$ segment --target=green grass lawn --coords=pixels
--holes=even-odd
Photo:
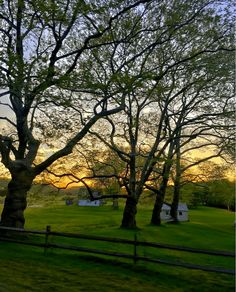
[[[234,277],[230,275],[192,270],[161,265],[138,262],[136,266],[129,260],[119,260],[106,257],[102,258],[64,250],[51,250],[45,255],[43,250],[39,248],[0,242],[0,291],[17,291],[133,291],[234,291]],[[45,230],[46,225],[51,225],[52,231],[61,231],[133,239],[136,233],[138,240],[179,245],[205,249],[234,251],[234,214],[224,210],[204,207],[190,211],[190,221],[178,225],[164,224],[160,227],[150,225],[151,208],[145,207],[140,207],[137,217],[138,231],[130,231],[119,228],[122,216],[122,208],[113,211],[110,206],[94,207],[62,206],[61,205],[43,208],[27,208],[25,229]],[[234,269],[234,260],[230,258],[213,257],[165,250],[138,247],[138,254],[153,257],[177,261],[181,261],[204,265],[223,267],[230,269]],[[116,246],[112,244],[87,241],[57,238],[53,237],[52,242],[65,242],[82,246],[132,253],[132,247],[122,245]]]

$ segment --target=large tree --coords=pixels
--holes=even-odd
[[[149,29],[141,24],[152,0],[126,1],[75,1],[71,0],[63,1],[19,1],[1,1],[0,12],[0,86],[2,90],[0,94],[0,105],[6,109],[5,114],[0,117],[5,122],[0,139],[0,150],[2,163],[10,171],[11,177],[1,219],[1,225],[23,228],[27,194],[34,179],[55,161],[71,153],[76,144],[84,137],[92,125],[102,117],[110,115],[123,109],[125,92],[129,90],[118,80],[122,78],[122,69],[126,64],[133,63],[151,46],[155,44],[155,40],[146,43],[146,47],[140,46],[139,41],[149,34]],[[126,44],[129,48],[129,53],[120,58],[120,44]],[[49,141],[55,147],[49,151],[45,143]],[[99,53],[105,58],[101,63],[98,59]],[[38,158],[38,154],[47,151],[46,155]],[[46,141],[42,139],[43,135],[48,137]]]
[[[171,170],[174,155],[179,148],[180,139],[184,139],[183,146],[199,136],[215,137],[214,132],[225,126],[220,121],[225,112],[229,112],[229,102],[232,98],[232,85],[229,72],[233,48],[232,41],[232,24],[227,21],[219,3],[214,7],[213,2],[203,1],[192,2],[178,1],[173,2],[168,1],[156,4],[155,14],[150,13],[146,21],[153,22],[153,16],[157,21],[159,28],[155,31],[155,35],[159,42],[142,61],[138,68],[126,67],[130,82],[136,82],[140,73],[147,78],[138,84],[128,93],[123,117],[114,116],[106,120],[111,129],[111,133],[107,135],[105,131],[99,134],[93,133],[106,145],[115,151],[127,166],[126,176],[123,180],[128,194],[121,227],[136,228],[135,216],[137,211],[137,204],[142,193],[144,186],[149,187],[148,180],[159,162],[163,160],[160,187],[155,191],[158,195],[153,212],[152,223],[160,225],[160,212]],[[155,117],[155,121],[151,118]]]

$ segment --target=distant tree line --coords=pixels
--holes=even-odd
[[[227,180],[217,180],[213,181],[209,181],[204,183],[199,186],[199,185],[192,187],[192,194],[190,197],[190,203],[192,207],[201,205],[206,206],[226,209],[231,211],[235,211],[235,183]],[[183,191],[184,193],[184,188]]]

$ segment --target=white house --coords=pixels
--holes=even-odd
[[[186,203],[179,203],[178,206],[177,213],[177,217],[179,221],[187,221],[189,220],[188,215],[188,208]],[[172,220],[172,218],[170,214],[171,206],[170,204],[164,203],[162,207],[161,216],[161,220],[166,221]]]
[[[82,200],[78,200],[78,205],[81,206],[100,206],[102,205],[102,201],[101,200],[97,200],[93,201],[86,199],[80,199]]]

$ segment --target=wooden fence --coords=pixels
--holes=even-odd
[[[45,253],[50,248],[63,249],[94,254],[130,259],[137,263],[137,261],[141,261],[168,265],[181,267],[191,269],[222,273],[234,275],[236,270],[197,265],[189,263],[172,261],[161,259],[147,257],[138,255],[138,246],[172,250],[207,255],[212,256],[235,257],[235,254],[231,252],[223,251],[206,250],[187,247],[142,241],[138,240],[136,235],[134,236],[134,240],[115,238],[105,237],[101,236],[77,234],[73,233],[57,232],[52,231],[50,226],[47,226],[45,231],[28,230],[15,228],[4,227],[0,226],[0,241],[10,242],[20,244],[35,246],[44,248]],[[120,253],[112,251],[107,251],[90,248],[58,243],[53,243],[49,240],[52,236],[57,237],[80,239],[113,243],[116,244],[124,244],[133,246],[133,254]],[[44,242],[34,242],[26,238],[21,239],[16,236],[11,236],[11,232],[15,235],[19,233],[41,235],[45,236]]]

